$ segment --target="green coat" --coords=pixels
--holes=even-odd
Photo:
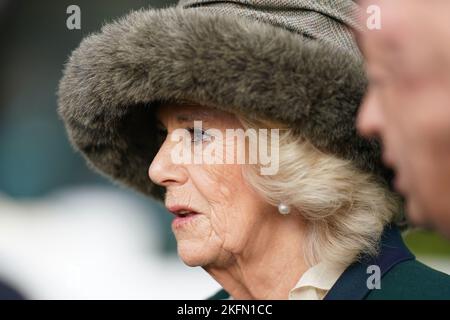
[[[375,257],[366,257],[348,267],[327,294],[324,300],[385,300],[394,299],[398,300],[415,299],[438,300],[450,300],[450,276],[430,268],[419,262],[410,251],[406,247],[397,228],[393,227],[387,227],[382,237],[380,251],[379,255]],[[375,288],[369,289],[367,283],[369,277],[374,274],[368,271],[368,267],[373,265],[378,266],[380,271],[381,280],[379,289]],[[225,299],[229,297],[226,291],[222,290],[208,299]],[[375,283],[370,280],[370,284]]]

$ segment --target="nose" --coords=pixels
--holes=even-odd
[[[181,185],[185,183],[187,179],[187,175],[186,168],[181,164],[177,164],[172,161],[171,155],[171,151],[173,147],[172,142],[166,139],[160,148],[157,154],[153,160],[149,168],[148,173],[150,179],[156,184],[167,188],[172,185],[180,184]]]
[[[372,90],[369,89],[364,98],[361,106],[359,112],[357,119],[357,128],[360,134],[368,138],[372,138],[379,137],[381,132],[383,122],[382,115],[382,110],[380,110],[380,106]]]

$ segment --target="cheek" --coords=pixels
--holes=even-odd
[[[450,140],[447,136],[442,134],[442,123],[437,119],[421,113],[410,116],[410,123],[396,136],[401,136],[403,139],[397,141],[396,146],[399,154],[405,164],[406,170],[408,170],[408,174],[416,176],[414,183],[420,185],[434,184],[436,188],[442,187],[441,181],[449,176],[443,169],[448,167],[450,160]],[[444,125],[450,127],[450,123]]]
[[[393,136],[392,140],[396,140],[396,147],[401,148],[412,156],[423,152],[432,153],[433,157],[443,150],[450,153],[450,112],[447,105],[440,102],[444,99],[435,98],[438,100],[433,102],[432,97],[439,97],[439,93],[427,88],[417,88],[414,92],[405,89],[400,86],[393,86],[384,90],[384,100],[382,104],[384,110],[386,122],[388,126],[388,134]]]
[[[231,251],[238,251],[244,244],[247,240],[247,235],[251,233],[250,229],[256,226],[258,206],[261,202],[247,184],[242,175],[242,166],[238,165],[213,165],[211,166],[196,166],[190,170],[193,182],[201,193],[203,197],[208,204],[209,210],[209,218],[211,227],[217,235],[223,241],[224,249]]]
[[[417,137],[418,128],[412,124],[414,115],[410,114],[407,107],[405,107],[406,99],[396,97],[397,93],[389,93],[387,96],[388,103],[382,103],[381,106],[384,122],[384,129],[382,134],[384,151],[389,159],[391,160],[396,168],[402,171],[410,171],[411,162],[414,160],[415,153],[423,147]]]
[[[416,105],[410,91],[404,88],[391,80],[382,85],[376,92],[376,99],[381,111],[384,122],[390,131],[403,131],[408,128],[411,120],[412,113],[416,111]]]

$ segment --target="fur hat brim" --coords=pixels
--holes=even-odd
[[[167,8],[133,12],[124,18],[103,27],[101,32],[85,39],[73,53],[65,68],[59,89],[59,113],[64,121],[71,141],[95,169],[117,181],[132,187],[144,193],[161,197],[161,190],[155,187],[148,177],[148,168],[158,149],[153,111],[157,102],[184,99],[224,110],[251,114],[288,123],[296,132],[308,139],[319,149],[353,161],[358,168],[378,174],[384,170],[380,162],[379,146],[374,142],[368,142],[358,137],[355,128],[355,118],[366,84],[360,59],[326,43],[305,38],[281,28],[240,17],[209,14],[196,9]]]

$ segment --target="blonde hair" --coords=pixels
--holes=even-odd
[[[306,262],[311,266],[319,262],[329,263],[334,265],[347,266],[359,258],[363,254],[376,255],[382,232],[386,225],[402,218],[402,205],[400,197],[389,189],[386,184],[372,174],[363,172],[354,166],[352,162],[320,151],[304,138],[277,123],[261,120],[251,119],[247,116],[236,115],[245,128],[280,128],[279,155],[279,170],[275,175],[267,176],[261,175],[258,165],[247,166],[243,173],[247,181],[262,197],[275,206],[282,202],[287,204],[302,216],[307,226],[306,242],[304,249]]]

